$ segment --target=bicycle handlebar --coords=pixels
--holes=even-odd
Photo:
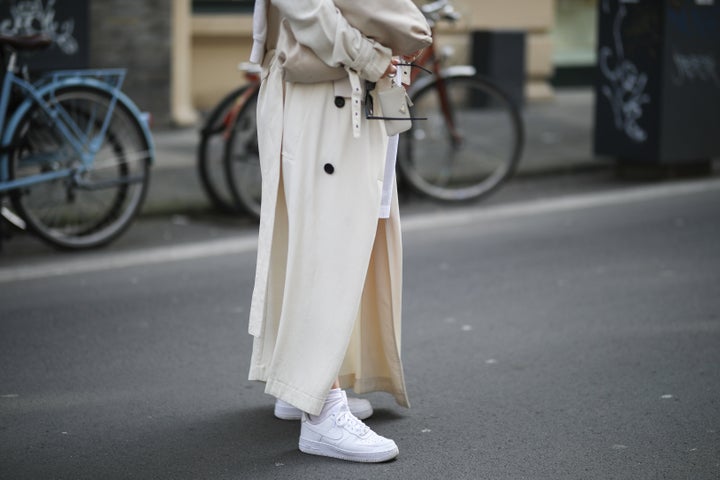
[[[432,24],[439,22],[437,21],[444,20],[453,23],[459,21],[462,16],[460,13],[455,10],[454,6],[450,4],[450,0],[436,0],[421,7],[421,10],[427,19]]]

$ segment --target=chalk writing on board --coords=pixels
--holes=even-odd
[[[0,21],[0,33],[9,36],[44,34],[52,38],[62,52],[68,55],[74,55],[78,50],[78,44],[73,35],[75,24],[74,19],[68,19],[62,22],[55,21],[55,0],[47,0],[45,7],[42,0],[21,0],[12,5],[9,10],[11,18]]]
[[[717,63],[715,59],[712,55],[704,54],[683,54],[675,52],[672,56],[675,71],[673,77],[673,82],[679,86],[695,82],[712,83],[715,87],[720,88],[720,77],[718,73]]]
[[[614,49],[609,46],[602,46],[599,51],[599,63],[602,74],[608,83],[603,85],[601,91],[609,102],[613,112],[615,127],[623,132],[633,141],[641,143],[647,139],[647,132],[638,124],[638,120],[643,116],[643,106],[651,101],[650,97],[645,91],[648,79],[647,74],[640,71],[634,63],[626,59],[621,30],[623,20],[627,14],[627,10],[624,4],[620,3],[613,22],[613,35]],[[609,13],[609,2],[605,0],[603,4],[604,13]]]

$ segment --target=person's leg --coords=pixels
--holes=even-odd
[[[351,397],[347,397],[348,407],[351,413],[360,420],[364,420],[373,415],[373,409],[371,403],[366,399]],[[280,399],[276,399],[274,409],[274,417],[284,420],[301,420],[303,412],[299,409],[288,403]],[[331,389],[340,389],[340,383],[338,378],[333,383]]]
[[[333,85],[288,85],[286,93],[282,161],[283,185],[288,214],[287,260],[277,332],[267,353],[268,363],[261,379],[266,381],[266,392],[312,414],[302,414],[299,449],[307,453],[363,462],[378,462],[393,459],[399,454],[394,441],[378,436],[349,411],[346,393],[335,386],[357,319],[377,228],[386,144],[381,125],[364,122],[360,140],[353,137],[350,112],[336,107]],[[393,331],[384,332],[376,341],[393,344]]]

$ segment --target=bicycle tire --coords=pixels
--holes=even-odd
[[[10,193],[13,206],[32,232],[51,245],[63,249],[80,249],[93,248],[108,244],[128,228],[145,199],[149,183],[151,151],[139,120],[122,102],[116,102],[110,121],[92,165],[81,173],[16,189]],[[81,159],[57,128],[55,121],[36,103],[23,115],[14,133],[13,142],[14,148],[10,156],[9,169],[10,178],[16,179],[65,168],[75,169],[81,167]],[[80,130],[90,139],[98,136],[113,96],[104,90],[89,86],[75,86],[56,90],[52,101],[69,115]]]
[[[235,202],[242,207],[244,211],[254,218],[258,220],[260,216],[261,194],[261,187],[262,181],[261,176],[257,135],[257,121],[256,114],[258,93],[255,92],[237,114],[225,145],[224,160],[225,177]]]
[[[437,79],[411,94],[413,117],[424,117],[428,120],[415,120],[411,129],[402,134],[398,160],[398,168],[402,177],[416,191],[437,200],[459,202],[476,200],[493,192],[513,175],[521,156],[524,142],[524,129],[522,120],[517,108],[507,94],[487,80],[479,76],[458,74]],[[448,108],[444,110],[440,96],[440,89],[444,87],[447,93]],[[455,124],[456,136],[452,135],[445,111]]]
[[[200,132],[200,139],[197,154],[197,168],[201,185],[212,205],[219,211],[225,213],[236,213],[242,209],[236,204],[224,178],[224,171],[222,165],[225,139],[223,135],[227,126],[228,116],[238,99],[250,85],[244,85],[228,93],[210,112]]]

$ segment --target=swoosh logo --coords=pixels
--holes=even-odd
[[[320,429],[313,428],[322,438],[326,438],[330,440],[337,441],[343,438],[343,430],[337,427],[333,427],[330,431],[319,431]]]

